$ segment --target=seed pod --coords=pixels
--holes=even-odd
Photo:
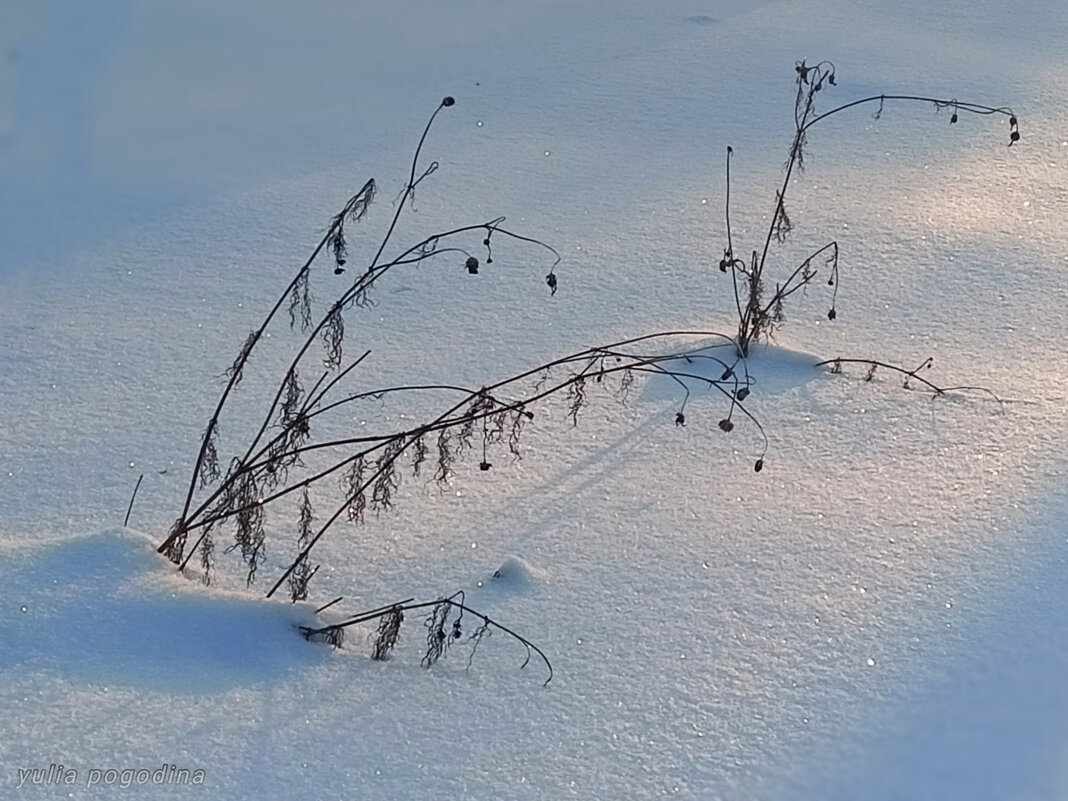
[[[731,432],[734,426],[733,422],[730,419],[726,418],[718,422],[719,428],[725,432]]]
[[[754,466],[754,470],[759,473],[763,469],[764,463],[763,458],[759,458],[756,462]]]
[[[443,98],[441,105],[445,107],[452,107],[455,103],[455,99],[451,96],[447,96]]]
[[[470,256],[466,259],[465,266],[470,275],[478,274],[479,265],[479,261],[475,256]]]
[[[827,315],[828,319],[832,321],[836,319],[836,310],[833,308],[829,310]]]
[[[676,427],[685,426],[685,415],[681,411],[676,414],[675,422]]]

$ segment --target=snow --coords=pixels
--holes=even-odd
[[[1068,794],[1065,612],[1066,282],[1066,20],[1060,4],[695,1],[400,4],[195,3],[30,4],[6,10],[0,36],[0,208],[0,602],[0,797],[631,799],[1058,798]],[[1024,139],[1009,150],[1004,121],[963,116],[955,127],[925,107],[888,104],[879,121],[862,108],[812,130],[807,168],[790,186],[795,231],[782,263],[837,238],[843,256],[834,324],[818,290],[791,306],[774,344],[753,354],[751,409],[770,439],[762,473],[752,471],[764,441],[751,423],[720,431],[729,402],[692,381],[685,426],[674,425],[681,393],[663,378],[638,384],[625,406],[601,390],[573,428],[564,402],[545,404],[526,431],[521,462],[497,452],[489,472],[462,461],[447,491],[405,476],[393,512],[330,531],[314,554],[322,566],[305,605],[266,601],[229,558],[211,588],[178,576],[153,551],[178,513],[201,434],[235,351],[348,197],[374,175],[382,191],[351,245],[353,265],[374,254],[424,122],[445,94],[457,97],[428,136],[425,157],[441,162],[396,230],[397,247],[434,231],[508,215],[508,226],[560,250],[559,291],[550,299],[539,249],[494,242],[494,263],[473,276],[445,261],[390,272],[370,308],[350,321],[350,352],[372,348],[359,387],[431,381],[481,385],[581,348],[662,330],[732,331],[733,292],[721,272],[724,150],[732,145],[732,230],[740,251],[759,246],[790,139],[794,60],[833,59],[840,84],[821,103],[898,90],[1014,107]],[[421,668],[423,629],[413,613],[390,661],[369,659],[373,623],[353,628],[342,650],[305,642],[295,628],[338,595],[345,599],[317,617],[329,623],[407,597],[431,599],[460,590],[473,607],[535,642],[553,660],[553,682],[504,634]],[[904,392],[896,375],[845,365],[840,376],[810,365],[842,355],[914,366],[933,355],[933,381],[989,387],[1001,398]],[[87,786],[91,770],[156,770],[165,765],[204,772],[204,785]],[[281,356],[262,357],[222,430],[235,440],[259,422],[254,402]],[[17,788],[20,770],[77,769],[76,784]],[[345,424],[357,427],[426,410],[366,403]],[[271,530],[266,575],[277,577],[292,546],[289,531]],[[119,528],[139,474],[145,474],[127,529]],[[672,340],[689,349],[714,344],[704,335]]]
[[[234,593],[204,593],[194,584],[173,575],[148,538],[127,530],[110,530],[103,533],[34,545],[3,565],[4,579],[22,605],[4,620],[5,670],[37,671],[87,682],[166,688],[179,694],[225,689],[241,683],[261,681],[317,663],[317,655],[291,634],[294,626],[315,623],[314,610],[295,605],[284,606]]]

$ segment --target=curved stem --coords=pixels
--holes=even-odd
[[[799,127],[799,132],[803,133],[819,122],[843,111],[860,105],[877,102],[882,103],[889,100],[931,103],[940,108],[952,108],[982,115],[1001,114],[1011,118],[1016,116],[1010,107],[995,108],[979,104],[957,101],[949,101],[937,98],[913,95],[879,94],[855,100],[813,117]]]
[[[319,243],[291,281],[283,291],[259,327],[253,334],[248,346],[243,350],[215,407],[196,459],[182,512],[179,519],[184,523],[187,519],[192,500],[209,444],[217,426],[222,410],[241,377],[242,371],[252,351],[263,335],[266,329],[301,278],[334,234],[348,212],[365,197],[369,187],[373,187],[373,180],[368,182],[360,192],[349,200],[340,216],[336,217]],[[185,529],[179,525],[172,534],[157,548],[157,552],[164,553]]]
[[[525,668],[529,664],[531,652],[536,653],[546,665],[548,677],[542,686],[548,686],[554,675],[553,667],[546,654],[532,642],[514,631],[461,602],[456,600],[454,596],[430,601],[413,603],[411,598],[359,614],[344,622],[319,628],[300,627],[306,639],[316,635],[324,635],[361,623],[380,618],[395,612],[404,612],[435,607],[444,604],[460,610],[507,634],[523,644],[527,651],[527,657],[519,669]]]

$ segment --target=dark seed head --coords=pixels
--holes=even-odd
[[[761,458],[755,462],[754,468],[755,472],[759,472],[763,469],[764,463],[763,459]]]
[[[685,425],[685,415],[681,411],[676,414],[675,421],[676,427]]]
[[[746,387],[741,387],[735,394],[736,399],[739,401],[743,401],[747,398],[751,391]]]
[[[488,471],[492,467],[491,463],[486,461],[482,461],[479,466],[481,471]]]
[[[958,115],[955,111],[951,116],[950,120],[950,124],[956,124],[958,121]]]
[[[465,264],[466,270],[471,274],[478,274],[479,262],[477,258],[473,256],[469,256],[466,260]]]
[[[345,272],[344,268],[339,265],[335,267],[334,273],[335,275],[339,275]]]
[[[1018,131],[1015,130],[1010,133],[1010,146],[1016,142],[1020,140],[1020,135]]]
[[[724,419],[720,420],[718,424],[719,428],[725,432],[731,432],[734,426],[733,422],[729,419]]]
[[[443,98],[441,105],[445,107],[452,107],[455,103],[455,99],[451,96],[447,96]]]
[[[833,308],[829,310],[827,315],[828,319],[832,321],[836,319],[836,310]]]

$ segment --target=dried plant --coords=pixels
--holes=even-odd
[[[302,626],[299,630],[308,641],[329,643],[336,648],[343,646],[346,630],[350,627],[378,619],[379,623],[374,635],[371,658],[379,661],[388,659],[399,642],[401,628],[406,612],[430,609],[423,622],[426,631],[425,644],[421,661],[423,667],[430,668],[446,656],[451,648],[462,640],[464,633],[463,617],[466,613],[479,622],[464,641],[468,647],[466,666],[469,670],[479,645],[494,631],[500,631],[523,646],[526,653],[520,669],[526,668],[534,655],[538,657],[548,671],[543,686],[547,686],[552,680],[554,673],[550,660],[541,649],[519,634],[466,605],[463,590],[449,596],[426,602],[417,602],[412,598],[364,612],[338,623],[318,628]]]
[[[760,250],[753,250],[748,261],[738,255],[732,233],[730,171],[733,148],[727,147],[725,208],[727,244],[719,264],[720,271],[729,274],[732,280],[738,318],[736,341],[739,355],[747,356],[753,343],[767,340],[785,320],[784,302],[792,294],[811,285],[822,269],[831,292],[830,306],[826,316],[832,321],[837,318],[836,300],[839,275],[839,249],[836,241],[825,244],[810,255],[782,280],[774,283],[774,292],[769,295],[771,280],[767,273],[772,243],[783,244],[789,239],[794,227],[787,212],[786,199],[793,173],[805,169],[805,149],[811,129],[821,121],[852,108],[873,104],[879,105],[873,117],[879,118],[888,101],[932,104],[936,111],[951,109],[950,124],[957,124],[960,111],[981,115],[1002,115],[1009,121],[1009,147],[1020,140],[1016,114],[1008,107],[995,108],[979,104],[914,95],[882,94],[854,100],[821,113],[816,108],[817,95],[837,85],[835,66],[827,60],[810,66],[803,60],[795,65],[796,89],[794,108],[795,131],[789,148],[781,189],[776,190],[773,214]]]
[[[256,330],[250,331],[224,375],[227,381],[205,430],[181,514],[159,550],[184,569],[195,552],[204,545],[206,527],[221,519],[236,517],[235,539],[228,551],[239,549],[248,569],[247,582],[253,582],[265,551],[264,506],[288,492],[303,489],[324,476],[295,480],[291,473],[307,450],[332,446],[316,444],[312,427],[318,416],[354,399],[332,400],[331,392],[369,353],[345,365],[346,311],[366,305],[375,282],[393,268],[457,254],[468,260],[474,257],[458,243],[465,237],[481,232],[488,263],[492,262],[491,239],[495,236],[538,246],[553,255],[551,291],[556,289],[554,270],[560,256],[548,245],[504,228],[505,217],[432,234],[388,259],[383,258],[401,214],[421,182],[438,169],[437,161],[423,168],[420,163],[422,147],[439,112],[455,103],[447,96],[430,117],[413,157],[408,182],[372,261],[356,279],[346,284],[317,320],[311,287],[313,263],[324,249],[332,256],[332,276],[344,275],[349,257],[348,226],[365,218],[378,188],[372,178],[334,215],[319,244],[297,272]],[[218,433],[221,416],[244,374],[246,366],[284,305],[292,328],[305,336],[267,409],[258,432],[246,445],[243,455],[235,456],[229,473],[223,478],[218,467]],[[360,519],[368,502],[376,512],[390,508],[399,475],[394,467],[395,455],[408,444],[379,441],[381,446],[342,460],[344,468],[374,454],[375,473],[369,496],[358,475],[351,474],[346,502],[354,519]],[[304,390],[299,374],[315,344],[322,343],[324,371],[310,391]],[[443,448],[440,467],[445,481],[452,454]],[[186,548],[190,530],[202,529],[192,548]],[[210,493],[194,508],[193,502],[197,489]]]
[[[400,632],[400,627],[404,619],[403,610],[398,606],[394,606],[382,615],[376,634],[372,652],[372,659],[380,661],[387,659],[398,641]]]
[[[834,359],[825,360],[817,363],[815,367],[829,367],[831,374],[842,374],[842,364],[860,364],[868,367],[863,381],[870,382],[874,379],[879,368],[904,376],[902,388],[906,390],[917,389],[928,392],[933,396],[942,396],[952,393],[962,393],[967,392],[983,394],[991,398],[1003,407],[1005,402],[994,392],[988,388],[977,386],[940,386],[919,373],[933,368],[933,357],[928,357],[918,366],[910,370],[903,367],[872,359],[838,357]],[[912,382],[916,382],[919,386],[915,387]]]
[[[294,602],[304,600],[308,597],[308,585],[318,568],[311,568],[307,555],[301,558],[288,578],[291,600]],[[297,545],[301,550],[309,542],[312,535],[312,524],[315,520],[307,486],[302,493],[299,508]]]
[[[802,169],[808,133],[817,122],[854,106],[897,100],[929,102],[957,113],[1004,114],[1010,118],[1010,145],[1020,138],[1012,110],[905,95],[879,95],[847,103],[821,115],[815,111],[815,94],[836,83],[834,68],[828,61],[812,67],[798,63],[795,132],[763,247],[744,260],[736,256],[730,220],[730,166],[733,149],[727,148],[726,243],[719,269],[731,277],[738,318],[733,336],[716,331],[663,331],[578,350],[478,387],[423,383],[351,392],[347,380],[370,354],[346,355],[350,329],[344,317],[358,318],[378,280],[394,268],[446,259],[469,276],[502,257],[493,240],[537,247],[554,258],[544,281],[555,296],[560,255],[547,244],[504,228],[505,217],[435,232],[385,258],[401,213],[412,204],[416,187],[438,170],[438,161],[422,166],[421,153],[436,117],[455,102],[447,96],[432,114],[413,154],[409,175],[386,230],[367,266],[350,280],[350,227],[365,218],[378,190],[372,178],[334,215],[318,246],[298,270],[260,324],[245,339],[224,375],[226,383],[204,432],[180,514],[159,550],[183,570],[198,553],[205,581],[211,581],[217,535],[224,525],[233,526],[233,541],[224,551],[240,553],[250,586],[265,563],[268,533],[288,526],[286,515],[265,517],[280,499],[298,492],[295,549],[266,594],[270,598],[285,584],[293,601],[306,599],[315,570],[310,556],[320,541],[340,520],[363,526],[368,508],[377,516],[392,510],[401,498],[404,474],[446,486],[464,461],[476,452],[480,471],[492,470],[494,453],[521,459],[523,434],[539,406],[555,398],[573,428],[588,405],[606,398],[625,404],[638,377],[655,375],[672,381],[680,391],[673,422],[680,429],[694,422],[687,414],[693,385],[719,394],[727,412],[707,419],[729,434],[740,420],[758,435],[753,470],[763,470],[769,438],[747,404],[755,387],[746,362],[752,343],[768,339],[786,319],[785,301],[823,275],[832,289],[829,319],[835,318],[839,249],[834,241],[814,251],[773,287],[766,272],[772,242],[785,243],[795,230],[785,206],[792,171]],[[378,619],[371,658],[383,661],[396,649],[406,612],[428,608],[423,665],[433,666],[462,638],[464,613],[479,621],[466,640],[470,661],[482,640],[495,630],[507,633],[526,647],[525,666],[536,653],[553,673],[547,657],[530,642],[465,605],[462,593],[428,602],[409,599],[366,612],[339,624],[302,630],[307,638],[341,647],[346,627]],[[268,329],[284,307],[297,342],[273,394],[266,398],[259,428],[235,453],[224,476],[219,469],[219,425],[251,358],[267,341]],[[337,435],[338,416],[367,403],[402,405],[410,400],[417,412],[375,419],[355,432]],[[880,361],[841,358],[822,363],[836,373],[847,363],[865,363],[871,381],[877,368],[900,374],[936,395],[972,387],[941,388],[917,374],[930,363],[910,371]],[[469,238],[481,237],[483,260],[469,251]],[[331,257],[327,271],[314,269],[323,250]],[[272,347],[285,338],[271,337]]]

